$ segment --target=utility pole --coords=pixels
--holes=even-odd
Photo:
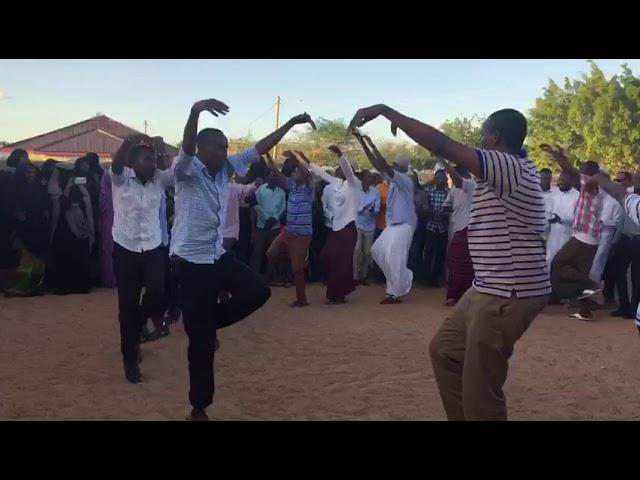
[[[144,132],[146,136],[147,132],[148,123],[145,119],[144,124]]]
[[[279,127],[280,112],[281,100],[280,96],[277,97],[276,112],[276,120],[275,129],[277,130]],[[276,143],[273,149],[273,153],[272,156],[275,161],[277,158],[277,151],[278,147]]]

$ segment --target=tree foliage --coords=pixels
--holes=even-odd
[[[455,118],[442,124],[440,130],[447,135],[458,142],[476,148],[480,146],[481,136],[481,126],[484,120],[484,118],[473,116],[470,118],[465,117],[459,118]]]
[[[534,107],[530,110],[528,146],[532,157],[540,166],[555,167],[547,156],[536,147],[543,143],[557,144],[565,147],[574,163],[590,160],[596,161],[611,171],[634,168],[640,158],[640,79],[635,77],[627,65],[623,65],[621,74],[608,79],[594,62],[590,62],[591,72],[578,80],[565,79],[563,88],[551,80],[542,97],[538,98]]]

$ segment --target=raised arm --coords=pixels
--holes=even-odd
[[[124,171],[130,151],[135,146],[143,143],[151,145],[153,140],[145,134],[132,134],[125,138],[123,142],[117,151],[112,162],[111,171],[116,175],[121,175]]]
[[[625,187],[612,181],[603,174],[602,173],[598,173],[591,178],[597,182],[600,187],[601,187],[615,199],[622,204],[624,204],[624,201],[628,194],[628,193]]]
[[[225,115],[229,112],[229,107],[222,102],[215,99],[206,99],[196,102],[192,107],[187,122],[184,129],[182,147],[183,152],[189,157],[193,157],[196,152],[196,145],[198,121],[201,112],[208,111],[214,116]]]
[[[264,155],[277,145],[286,134],[296,125],[309,123],[315,131],[316,129],[315,123],[307,113],[303,113],[292,118],[275,131],[270,134],[256,143],[255,147],[260,155]]]
[[[412,118],[408,117],[385,105],[375,105],[357,111],[349,125],[350,131],[365,124],[379,116],[383,116],[391,122],[393,128],[399,128],[417,143],[435,154],[463,167],[475,175],[480,177],[480,163],[475,149],[459,143],[450,138],[435,128]]]
[[[367,136],[363,136],[355,130],[354,135],[365,151],[373,167],[380,173],[392,178],[394,175],[394,171],[381,154],[371,139]]]
[[[462,188],[463,178],[455,169],[449,162],[444,162],[444,167],[445,165],[446,170],[450,177],[454,186],[458,188]]]
[[[565,172],[570,175],[574,188],[580,190],[581,186],[580,174],[577,168],[574,167],[570,162],[564,150],[560,147],[556,145],[555,148],[547,144],[540,145],[540,149],[549,155],[559,165],[563,172]]]
[[[342,170],[346,180],[349,185],[353,187],[357,184],[357,178],[354,173],[353,168],[348,158],[341,151],[336,145],[332,145],[328,147],[331,152],[338,156],[340,166]]]

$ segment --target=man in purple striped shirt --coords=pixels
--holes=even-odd
[[[482,126],[481,150],[462,145],[448,137],[437,129],[402,114],[384,105],[375,105],[358,111],[349,126],[350,131],[382,115],[392,123],[392,133],[399,128],[415,141],[432,152],[466,169],[479,179],[473,200],[468,239],[476,277],[473,286],[465,293],[431,341],[430,350],[434,372],[447,417],[451,420],[507,420],[506,401],[502,388],[507,377],[508,365],[515,343],[546,304],[551,289],[546,264],[543,234],[545,229],[545,213],[539,174],[533,162],[521,153],[527,130],[527,120],[520,112],[510,109],[501,110],[491,114]]]

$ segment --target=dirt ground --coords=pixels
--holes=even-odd
[[[406,304],[398,306],[378,306],[382,291],[380,287],[359,288],[347,305],[324,306],[321,286],[309,286],[312,307],[302,310],[287,307],[294,290],[275,289],[268,305],[248,319],[220,333],[221,348],[216,358],[217,395],[209,413],[214,420],[441,420],[445,418],[432,373],[427,344],[447,311],[442,291],[416,289]],[[0,299],[0,419],[182,420],[188,412],[186,356],[186,340],[181,323],[174,327],[169,337],[143,346],[143,384],[131,385],[124,381],[120,360],[115,291],[99,290],[89,295],[60,297],[51,295],[33,299]],[[511,420],[624,420],[640,418],[640,341],[632,321],[609,318],[602,312],[597,312],[597,323],[584,323],[569,319],[564,307],[548,307],[516,346],[506,388]]]

